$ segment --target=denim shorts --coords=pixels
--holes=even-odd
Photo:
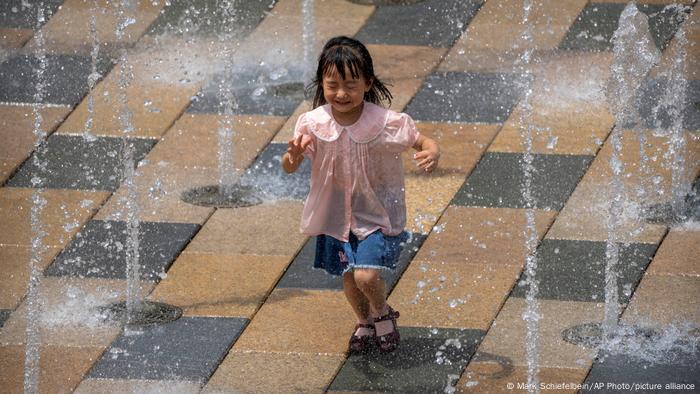
[[[387,236],[378,230],[367,236],[364,240],[360,240],[351,232],[347,243],[327,235],[320,235],[316,237],[316,252],[314,264],[314,268],[324,269],[330,274],[338,276],[357,268],[366,268],[391,270],[395,268],[403,246],[409,238],[409,234],[405,231],[397,236]]]

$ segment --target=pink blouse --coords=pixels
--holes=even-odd
[[[398,236],[404,229],[406,221],[404,175],[401,153],[414,145],[420,135],[409,115],[392,111],[365,101],[361,116],[353,125],[343,126],[336,122],[328,104],[302,114],[297,121],[294,133],[295,138],[301,134],[311,135],[312,139],[304,154],[312,160],[311,187],[304,206],[300,228],[303,233],[309,235],[329,235],[337,239],[348,242],[350,230],[361,240],[379,228],[385,235]]]

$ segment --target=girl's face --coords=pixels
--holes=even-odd
[[[324,98],[332,107],[334,111],[344,114],[350,114],[360,110],[363,102],[364,94],[371,88],[371,81],[367,81],[362,75],[358,78],[353,78],[349,68],[345,69],[345,78],[344,80],[334,67],[323,76],[322,85]]]

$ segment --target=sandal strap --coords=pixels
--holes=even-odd
[[[392,320],[396,319],[400,317],[400,313],[390,308],[389,307],[389,312],[386,314],[382,316],[378,317],[374,319],[375,323],[378,322],[383,321]]]
[[[362,328],[374,329],[375,327],[375,325],[371,323],[357,323],[355,329]]]

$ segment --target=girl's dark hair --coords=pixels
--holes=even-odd
[[[307,93],[314,91],[313,108],[326,104],[322,84],[323,77],[334,69],[345,79],[346,66],[353,78],[357,78],[361,75],[367,81],[371,83],[371,87],[364,95],[364,100],[379,105],[386,101],[388,107],[393,97],[385,85],[375,76],[371,57],[368,50],[360,41],[344,36],[337,36],[329,40],[325,45],[320,55],[315,77],[306,89]]]

